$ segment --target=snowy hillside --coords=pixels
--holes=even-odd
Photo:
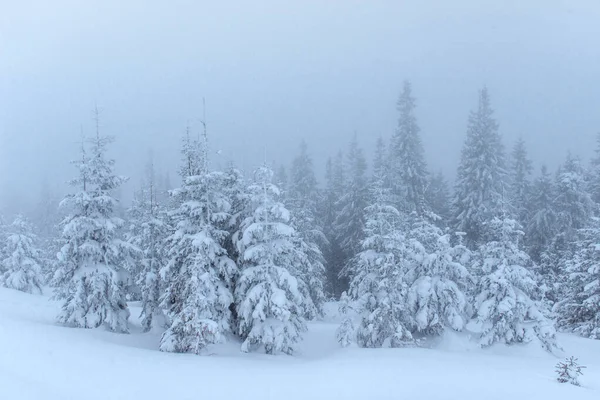
[[[340,348],[334,339],[338,321],[309,323],[309,332],[300,347],[302,353],[295,356],[273,356],[239,353],[239,342],[212,348],[210,357],[157,352],[159,338],[158,334],[142,334],[137,317],[139,309],[132,306],[133,332],[128,335],[110,333],[103,330],[70,329],[54,324],[58,304],[43,296],[30,295],[7,289],[0,289],[0,391],[5,399],[103,399],[261,399],[311,400],[322,399],[551,399],[598,399],[600,395],[600,342],[566,335],[559,336],[566,355],[575,355],[587,368],[580,387],[555,382],[554,366],[559,359],[534,347],[498,346],[485,350],[476,349],[460,337],[447,338],[434,349],[378,349]]]

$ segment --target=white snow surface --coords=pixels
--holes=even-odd
[[[3,399],[43,399],[54,400],[79,399],[230,399],[259,400],[378,399],[544,399],[600,399],[600,342],[568,335],[560,335],[560,342],[565,350],[564,355],[578,357],[581,364],[587,366],[581,379],[582,387],[556,383],[554,367],[560,358],[544,352],[535,345],[509,347],[500,345],[480,350],[463,336],[452,334],[426,348],[379,349],[341,348],[335,340],[335,330],[339,323],[334,304],[327,304],[325,321],[311,323],[297,356],[271,356],[255,353],[245,354],[240,352],[240,343],[233,342],[211,347],[207,356],[158,352],[160,333],[142,333],[137,318],[139,307],[131,303],[132,319],[131,335],[111,333],[101,328],[91,330],[62,327],[54,323],[60,305],[44,296],[31,295],[8,289],[0,289],[0,392]]]

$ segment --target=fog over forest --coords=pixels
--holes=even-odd
[[[600,129],[597,39],[600,35],[600,10],[595,1],[398,1],[207,2],[187,1],[108,1],[96,2],[31,0],[3,3],[0,21],[0,207],[8,214],[26,210],[39,199],[42,182],[47,181],[62,195],[75,172],[69,161],[77,157],[80,132],[93,135],[92,111],[96,103],[101,110],[101,131],[117,138],[111,149],[118,173],[131,177],[122,195],[127,199],[139,181],[149,153],[153,153],[159,171],[169,171],[175,181],[181,140],[187,125],[199,132],[203,97],[205,99],[213,165],[220,166],[232,161],[246,173],[262,163],[264,157],[275,166],[288,163],[305,138],[321,179],[326,159],[346,146],[355,131],[370,163],[377,136],[391,137],[397,124],[396,102],[404,80],[411,80],[417,103],[416,111],[430,171],[441,171],[453,182],[465,134],[468,114],[477,105],[477,90],[487,85],[505,146],[509,149],[520,135],[524,139],[537,171],[543,162],[553,170],[570,151],[587,161],[592,155],[594,135]]]

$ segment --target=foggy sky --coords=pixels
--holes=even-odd
[[[600,1],[463,1],[332,1],[196,1],[120,0],[86,1],[0,0],[0,207],[36,201],[43,179],[63,183],[76,172],[68,161],[76,158],[81,126],[86,134],[93,134],[92,110],[96,102],[101,109],[102,131],[117,137],[110,154],[117,159],[117,171],[138,180],[151,148],[159,169],[177,170],[180,140],[187,124],[198,131],[205,96],[210,140],[215,165],[234,160],[238,166],[250,171],[266,157],[272,163],[288,163],[304,137],[320,172],[327,157],[348,143],[354,131],[365,149],[372,149],[377,136],[390,137],[398,120],[395,105],[403,80],[411,79],[418,106],[417,113],[430,169],[454,177],[465,133],[468,112],[476,106],[478,88],[487,85],[506,146],[523,136],[536,166],[544,162],[554,169],[569,150],[587,159],[592,155],[595,133],[600,130]]]

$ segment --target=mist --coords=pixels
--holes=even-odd
[[[600,59],[596,40],[600,35],[600,5],[594,1],[517,1],[495,2],[467,1],[330,1],[277,2],[116,1],[38,1],[4,2],[0,16],[0,208],[13,212],[23,211],[38,198],[44,180],[62,191],[69,190],[62,184],[77,173],[68,161],[77,158],[81,133],[94,134],[92,111],[97,104],[101,112],[100,130],[117,138],[111,149],[118,173],[131,177],[127,191],[136,185],[151,152],[160,171],[169,172],[175,181],[181,140],[187,126],[198,133],[205,99],[212,165],[221,166],[231,161],[247,172],[266,161],[275,165],[289,162],[305,139],[320,174],[328,157],[345,148],[354,133],[370,157],[377,136],[390,137],[397,123],[396,101],[404,80],[411,80],[417,101],[417,115],[430,170],[454,178],[465,134],[468,112],[476,106],[478,89],[487,85],[505,146],[523,136],[536,168],[543,163],[554,169],[570,151],[588,160],[600,125],[600,83],[597,78]]]

